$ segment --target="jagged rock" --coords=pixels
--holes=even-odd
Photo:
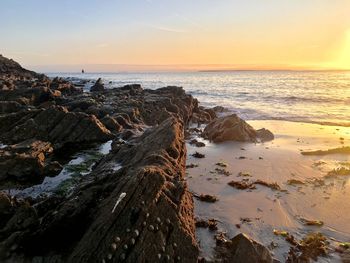
[[[203,131],[202,136],[214,142],[235,141],[239,141],[256,142],[260,140],[263,141],[273,140],[274,138],[273,134],[268,130],[263,128],[257,131],[251,126],[243,120],[239,118],[236,114],[232,114],[232,115],[221,117],[214,120],[207,125]]]
[[[27,141],[14,145],[10,146],[5,149],[0,149],[0,182],[18,182],[33,183],[41,181],[45,175],[49,171],[54,172],[48,167],[51,165],[46,162],[46,157],[52,153],[53,149],[51,144],[47,142],[32,140]],[[59,165],[56,169],[56,172],[63,168]]]
[[[272,132],[264,128],[260,129],[256,131],[257,135],[258,138],[263,142],[274,140],[274,136]]]
[[[91,92],[100,92],[105,90],[105,88],[103,82],[101,78],[100,77],[90,89]]]
[[[94,98],[87,97],[87,98],[84,97],[79,99],[75,98],[75,99],[68,102],[65,102],[61,103],[62,106],[67,107],[68,110],[71,111],[82,111],[84,112],[91,107],[98,106],[96,100],[92,99]]]
[[[65,95],[69,95],[78,94],[82,93],[84,91],[80,88],[78,88],[73,84],[61,78],[56,77],[48,84],[49,86],[52,90],[56,90],[60,92]]]
[[[250,238],[246,235],[241,233],[236,236],[230,240],[221,243],[217,248],[218,258],[219,262],[237,262],[254,263],[258,262],[265,263],[275,263],[280,262],[272,257],[268,249],[261,244]]]
[[[215,112],[222,113],[230,111],[226,108],[222,106],[216,106],[211,109],[212,110]]]
[[[15,112],[19,111],[25,108],[24,106],[19,103],[15,101],[0,101],[0,114]]]
[[[0,101],[14,101],[20,103],[18,104],[31,105],[37,106],[42,103],[59,98],[61,96],[61,92],[57,90],[52,90],[46,87],[41,86],[39,87],[28,88],[9,90],[0,90]]]
[[[112,132],[120,132],[123,128],[116,120],[116,119],[108,115],[101,119],[101,121],[107,129],[108,129]]]
[[[29,79],[35,78],[39,78],[44,77],[40,74],[38,74],[32,71],[27,70],[21,67],[20,64],[11,59],[9,59],[5,57],[0,54],[0,77],[3,78],[9,78],[24,79],[30,78]]]
[[[54,106],[48,109],[42,109],[23,112],[15,113],[0,117],[0,137],[3,142],[15,143],[32,138],[51,142],[55,148],[60,147],[68,143],[104,142],[112,138],[110,131],[94,116],[79,112],[68,112],[66,108]]]
[[[125,90],[129,91],[130,96],[131,95],[134,95],[139,94],[143,92],[143,89],[140,84],[129,84],[131,85],[126,85],[122,87],[120,87],[121,90]]]
[[[16,250],[0,250],[0,259],[10,261],[21,262],[33,260],[34,256],[40,256],[44,262],[56,257],[56,262],[101,262],[108,259],[115,263],[121,260],[128,262],[157,262],[161,259],[179,262],[197,262],[198,252],[195,237],[195,224],[193,214],[193,200],[184,180],[185,170],[186,153],[182,122],[175,118],[170,118],[157,127],[149,130],[130,144],[121,145],[117,152],[111,153],[102,160],[90,175],[85,178],[80,187],[69,199],[56,207],[54,215],[49,210],[36,226],[38,216],[29,212],[26,217],[31,231],[9,227],[5,229],[16,230],[17,234],[15,240],[8,231],[2,231],[1,240],[2,248],[9,248],[16,244]],[[12,217],[9,222],[13,221]]]
[[[204,137],[214,142],[222,142],[231,140],[234,141],[246,141],[255,142],[257,139],[257,135],[255,130],[248,124],[243,120],[239,118],[236,114],[233,114],[228,116],[222,117],[214,120],[207,125],[203,132],[203,137]]]

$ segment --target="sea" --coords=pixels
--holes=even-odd
[[[98,78],[102,78],[107,88],[114,88],[129,84],[137,83],[148,89],[155,89],[167,86],[180,86],[200,101],[200,105],[207,107],[223,106],[246,120],[283,120],[344,126],[350,126],[350,71],[225,71],[213,71],[209,72],[147,72],[143,73],[137,72],[101,73],[47,73],[51,77],[63,77],[79,84],[82,79],[90,81],[83,88],[88,91],[91,86]]]

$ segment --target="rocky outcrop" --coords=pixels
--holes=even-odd
[[[100,77],[90,89],[91,92],[97,92],[104,91],[105,89],[103,82],[101,78]]]
[[[28,79],[39,78],[43,76],[32,71],[27,70],[21,67],[20,64],[11,59],[9,59],[5,57],[0,54],[0,78],[3,79],[7,78],[18,79],[23,79],[21,80]]]
[[[256,131],[257,135],[258,138],[263,142],[274,140],[274,136],[272,132],[264,128],[260,129]]]
[[[234,114],[224,117],[218,118],[208,124],[205,128],[203,132],[203,136],[208,139],[214,142],[235,141],[243,141],[256,142],[257,138],[256,132],[253,127],[252,127],[243,120],[239,118],[236,114]]]
[[[227,141],[241,141],[248,142],[267,141],[273,139],[273,134],[269,131],[265,129],[261,129],[257,131],[251,126],[235,114],[232,115],[221,117],[214,120],[207,125],[204,130],[202,136],[216,143]]]
[[[41,182],[45,175],[56,174],[63,168],[56,162],[51,163],[46,161],[46,157],[52,153],[53,149],[50,143],[41,141],[29,140],[30,141],[25,141],[15,145],[10,146],[0,150],[0,183],[8,184],[12,182]]]
[[[15,143],[34,138],[41,140],[50,142],[57,148],[69,143],[103,142],[112,138],[110,131],[94,116],[79,112],[69,112],[63,107],[54,106],[48,109],[39,109],[28,111],[23,111],[16,113],[0,116],[0,140],[6,143]]]
[[[123,144],[101,161],[91,174],[82,183],[78,190],[67,200],[55,207],[55,212],[39,210],[41,215],[40,222],[38,214],[30,212],[28,207],[20,217],[17,213],[8,220],[1,232],[0,260],[4,262],[21,262],[39,259],[43,261],[68,262],[157,262],[161,261],[180,262],[197,262],[198,250],[194,236],[195,226],[193,215],[193,201],[184,179],[186,154],[182,122],[175,118],[170,118],[154,129],[147,131],[144,135],[128,144]],[[16,220],[26,217],[27,227],[11,224],[16,214]]]
[[[0,114],[11,113],[19,111],[25,108],[24,106],[19,103],[15,101],[0,101]]]
[[[280,261],[275,260],[271,255],[268,249],[261,244],[250,238],[244,234],[239,234],[230,240],[226,240],[220,244],[217,248],[219,262],[237,262],[254,263],[258,262],[263,263],[277,263]]]
[[[155,262],[159,261],[182,262],[197,262],[198,249],[194,235],[193,201],[184,179],[186,154],[184,138],[184,126],[191,122],[207,123],[217,117],[215,111],[200,107],[198,101],[179,87],[167,87],[156,90],[144,90],[138,83],[113,89],[104,89],[99,79],[91,93],[84,93],[71,83],[60,78],[50,79],[42,75],[32,74],[11,61],[5,60],[0,78],[0,185],[3,189],[11,181],[16,181],[21,187],[34,182],[41,182],[45,176],[57,174],[62,167],[54,159],[67,162],[72,158],[65,152],[68,148],[74,152],[77,145],[113,140],[111,153],[103,158],[99,155],[87,169],[89,173],[75,179],[75,188],[66,195],[55,192],[52,196],[40,196],[21,201],[6,194],[0,194],[0,262],[121,262]],[[73,169],[80,169],[77,164]]]

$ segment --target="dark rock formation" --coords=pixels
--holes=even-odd
[[[0,101],[0,114],[11,113],[19,111],[25,108],[24,106],[19,103],[15,101]]]
[[[0,150],[0,182],[7,183],[15,181],[30,182],[40,182],[44,177],[46,175],[59,172],[61,167],[59,165],[56,167],[46,161],[46,157],[52,153],[53,149],[50,143],[41,141],[28,140],[15,145],[10,146]]]
[[[54,106],[48,109],[37,109],[29,111],[23,111],[16,113],[0,116],[0,140],[6,143],[15,143],[34,138],[45,141],[51,142],[56,148],[68,143],[104,142],[112,138],[110,131],[94,116],[79,112],[69,112],[63,107]]]
[[[8,78],[25,80],[26,79],[39,78],[43,76],[32,71],[27,70],[21,67],[20,64],[11,59],[4,57],[0,54],[0,77],[2,80]]]
[[[131,145],[123,145],[115,152],[107,156],[82,183],[81,187],[69,199],[56,207],[54,214],[50,210],[42,212],[41,218],[28,207],[23,205],[17,208],[13,216],[8,219],[1,233],[0,259],[4,262],[21,262],[39,258],[44,261],[67,262],[100,262],[104,261],[119,262],[156,262],[160,261],[181,262],[197,262],[198,250],[194,235],[195,224],[193,216],[193,201],[184,180],[185,172],[186,151],[184,146],[183,125],[177,118],[170,118],[157,127],[147,132],[141,137],[133,141]],[[14,220],[25,220],[25,226],[10,223]],[[4,205],[8,204],[5,197]]]
[[[274,138],[273,134],[269,131],[265,129],[261,129],[257,131],[247,123],[243,120],[239,118],[236,114],[233,114],[228,116],[218,118],[209,123],[205,128],[202,135],[205,138],[217,143],[227,141],[241,141],[256,142],[259,140],[264,141],[273,140]]]
[[[41,196],[20,200],[0,192],[0,262],[165,262],[197,262],[198,250],[195,238],[195,227],[192,196],[184,179],[185,173],[186,150],[184,138],[184,126],[192,122],[207,123],[216,118],[215,110],[200,107],[198,101],[179,87],[167,87],[156,90],[145,90],[137,84],[106,90],[100,78],[91,89],[92,93],[84,93],[70,82],[60,78],[51,79],[24,69],[17,63],[0,56],[0,144],[8,144],[0,148],[0,188],[5,189],[8,184],[14,182],[20,186],[41,182],[45,176],[56,175],[62,167],[56,160],[68,149],[73,152],[77,146],[113,140],[112,149],[106,157],[97,156],[87,174],[76,179],[76,186],[68,195],[54,192],[52,196]],[[257,132],[237,117],[237,126],[242,138],[254,141]],[[226,124],[222,125],[220,119],[217,124],[225,134],[213,136],[226,138],[231,126]],[[246,251],[250,253],[263,251],[254,243]],[[62,160],[70,159],[68,152]],[[197,141],[196,146],[205,146]],[[265,254],[261,252],[260,257],[265,258]],[[193,129],[200,133],[202,129]]]
[[[246,141],[255,142],[257,139],[256,131],[248,124],[243,120],[239,118],[236,114],[233,114],[225,117],[218,118],[208,124],[205,128],[203,132],[203,136],[208,139],[214,142],[222,142],[231,140],[234,141]]]
[[[64,95],[68,95],[79,94],[83,92],[82,89],[78,88],[70,82],[67,81],[61,78],[55,77],[52,81],[48,83],[49,88],[60,92]]]
[[[274,136],[272,132],[264,128],[260,129],[256,131],[257,135],[258,138],[263,142],[274,140]]]
[[[97,92],[104,91],[105,89],[103,82],[101,78],[100,77],[90,89],[91,92]]]
[[[259,243],[253,240],[244,234],[239,234],[230,240],[226,240],[220,244],[217,248],[218,255],[221,262],[237,262],[254,263],[258,262],[263,263],[275,263],[279,262],[272,257],[268,249]]]

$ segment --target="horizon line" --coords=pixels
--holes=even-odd
[[[244,71],[350,71],[350,68],[336,68],[328,67],[306,66],[280,65],[255,65],[257,64],[245,65],[219,64],[105,64],[99,63],[101,64],[59,64],[25,65],[26,68],[33,69],[49,73],[59,72],[64,73],[79,72],[83,69],[88,72],[93,73],[103,72],[106,73],[131,72],[182,72],[221,72]]]

